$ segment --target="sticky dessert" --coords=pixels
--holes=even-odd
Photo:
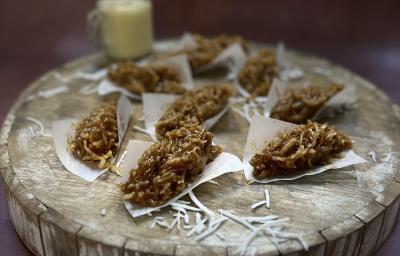
[[[271,178],[276,176],[287,175],[306,170],[314,166],[318,166],[328,163],[331,159],[339,157],[339,154],[345,150],[352,148],[352,142],[349,137],[342,134],[335,127],[310,121],[306,124],[298,126],[290,131],[279,135],[269,142],[264,149],[250,160],[250,164],[254,167],[253,174],[257,179]]]
[[[124,194],[123,198],[139,205],[152,207],[161,205],[180,193],[192,182],[201,175],[206,164],[213,160],[221,153],[222,149],[212,144],[213,135],[199,126],[194,125],[190,126],[185,126],[167,133],[165,139],[150,146],[143,154],[138,162],[138,168],[130,170],[130,176],[126,183],[122,185],[122,190]]]
[[[83,161],[94,162],[98,163],[98,168],[103,169],[111,167],[112,159],[116,154],[118,150],[118,133],[117,110],[116,102],[107,102],[96,109],[87,117],[75,124],[75,135],[69,138],[68,139],[68,147],[73,156]]]
[[[270,117],[281,120],[298,124],[305,123],[308,119],[312,118],[325,103],[332,97],[336,94],[344,89],[344,86],[340,84],[332,84],[328,86],[317,86],[313,85],[303,88],[291,88],[287,89],[285,93],[280,97],[278,102],[273,108]]]
[[[272,84],[273,79],[278,76],[278,69],[277,64],[276,57],[275,53],[271,50],[264,48],[259,51],[256,56],[250,57],[248,59],[243,67],[239,72],[238,77],[238,81],[243,88],[253,97],[262,96],[267,96],[267,95]]]
[[[186,54],[189,60],[192,70],[198,69],[208,64],[215,58],[224,50],[231,45],[237,43],[241,45],[246,52],[248,47],[242,37],[236,36],[221,35],[213,38],[207,38],[203,36],[196,34],[192,34],[195,42],[195,46],[186,48],[185,49],[173,54]]]
[[[114,67],[110,67],[108,71],[108,78],[117,85],[124,88],[133,94],[140,95],[147,92],[152,93],[160,93],[181,94],[187,90],[183,87],[182,87],[178,72],[174,67],[160,64],[154,64],[143,66],[141,66],[129,61],[119,63]]]
[[[215,116],[223,110],[227,105],[230,97],[234,95],[234,90],[227,84],[218,83],[214,84],[211,84],[196,90],[192,90],[188,91],[177,99],[165,112],[158,122],[156,124],[156,133],[158,138],[161,139],[165,136],[167,132],[177,129],[182,126],[189,124],[201,125],[206,120]]]

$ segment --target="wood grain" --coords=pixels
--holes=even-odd
[[[51,122],[58,119],[83,116],[103,101],[116,98],[114,94],[103,98],[96,95],[82,96],[77,93],[82,86],[89,85],[87,81],[75,80],[68,83],[71,92],[44,99],[25,101],[26,97],[41,90],[53,88],[62,84],[54,74],[68,75],[78,71],[93,71],[106,62],[102,55],[94,55],[67,64],[58,70],[48,72],[22,93],[7,117],[0,135],[0,170],[7,189],[7,198],[13,222],[19,235],[31,250],[38,255],[227,255],[239,255],[244,236],[250,232],[229,221],[218,230],[229,238],[223,241],[212,235],[198,243],[176,230],[169,231],[159,228],[149,229],[153,218],[147,215],[133,220],[122,205],[117,176],[109,172],[92,183],[88,183],[66,171],[56,156],[51,138],[39,137],[31,138],[28,127],[36,128],[26,117],[34,117],[45,124],[45,132],[49,132]],[[219,209],[234,210],[239,215],[264,215],[273,214],[289,218],[288,231],[302,234],[311,249],[306,253],[299,242],[294,240],[282,243],[279,247],[265,241],[254,241],[249,249],[256,248],[258,255],[371,255],[389,236],[398,216],[400,187],[398,172],[399,140],[399,117],[393,109],[398,109],[374,85],[344,69],[319,58],[291,51],[287,58],[305,71],[305,79],[313,83],[329,83],[333,80],[356,86],[358,98],[357,107],[347,110],[344,114],[322,120],[336,126],[354,139],[357,153],[370,161],[366,164],[326,172],[319,175],[288,182],[281,182],[265,185],[247,185],[241,172],[229,174],[217,179],[221,186],[206,183],[193,190],[197,197],[214,212]],[[241,156],[247,135],[248,123],[234,111],[229,111],[213,129],[216,143],[223,146],[227,152]],[[264,189],[269,189],[271,197],[271,209],[261,209],[251,212],[248,206],[261,199]],[[123,151],[128,139],[151,140],[148,136],[129,129],[122,146]],[[135,108],[131,124],[141,125],[141,103],[134,102]],[[214,75],[204,75],[196,78],[196,86],[220,79]],[[325,68],[333,72],[331,77],[316,75],[312,71],[315,66]],[[169,209],[164,209],[156,215],[170,218]],[[368,154],[372,150],[377,154],[377,162],[372,161]],[[166,41],[157,45],[169,48],[175,41]],[[102,209],[106,209],[107,215],[101,215]],[[253,50],[260,46],[252,45]]]
[[[76,239],[76,235],[82,227],[81,225],[66,218],[59,213],[51,209],[40,214],[40,225],[45,255],[72,255],[78,255],[78,248],[76,243],[71,243]]]

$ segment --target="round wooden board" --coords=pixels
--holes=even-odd
[[[37,255],[145,255],[150,254],[173,255],[238,255],[245,236],[250,232],[234,222],[227,222],[218,230],[228,238],[222,242],[215,234],[198,243],[186,237],[185,232],[175,229],[170,231],[157,227],[149,229],[154,217],[146,216],[133,219],[124,208],[118,186],[118,176],[107,172],[91,184],[67,171],[60,162],[55,152],[52,138],[41,136],[32,138],[29,128],[35,125],[25,117],[34,117],[44,124],[45,133],[49,133],[51,121],[67,118],[83,116],[103,101],[118,97],[114,95],[103,98],[96,95],[83,96],[78,93],[79,89],[91,82],[80,80],[68,82],[70,92],[51,97],[26,101],[27,96],[62,85],[57,74],[67,75],[78,71],[92,71],[105,64],[104,57],[95,54],[67,64],[63,67],[45,74],[22,93],[5,120],[0,137],[0,168],[5,185],[10,214],[16,230],[29,249]],[[282,243],[278,248],[268,241],[256,240],[250,245],[257,248],[257,254],[264,255],[293,254],[328,255],[370,255],[380,247],[390,234],[395,224],[399,208],[400,178],[397,174],[400,136],[399,129],[399,108],[372,84],[342,68],[315,57],[295,52],[289,51],[286,57],[305,71],[307,80],[320,83],[327,83],[332,79],[356,85],[358,98],[356,107],[341,115],[326,119],[354,139],[357,153],[366,159],[368,163],[338,170],[331,170],[315,176],[305,177],[297,180],[263,185],[247,185],[242,172],[225,175],[216,179],[222,186],[206,183],[193,190],[198,198],[213,211],[220,209],[232,210],[239,215],[265,215],[272,214],[290,218],[288,231],[302,234],[310,249],[306,253],[298,241],[293,240]],[[244,147],[248,129],[246,121],[231,109],[212,130],[216,144],[222,145],[226,151],[241,156]],[[270,191],[272,209],[260,208],[252,212],[248,206],[262,199],[265,187]],[[122,145],[123,149],[128,139],[151,140],[148,136],[130,129]],[[141,125],[141,104],[136,101],[134,113],[130,126]],[[213,80],[219,79],[217,75],[195,78],[198,85]],[[311,71],[316,67],[329,69],[331,76],[318,75]],[[157,42],[157,49],[163,49],[173,46],[174,41]],[[171,218],[169,208],[154,214]],[[372,149],[376,154],[377,162],[372,161],[368,154]],[[102,209],[106,209],[106,216],[101,216]],[[252,51],[261,46],[253,44]]]

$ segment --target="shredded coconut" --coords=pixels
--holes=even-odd
[[[189,195],[191,199],[195,204],[195,205],[209,216],[211,217],[214,216],[214,212],[209,209],[203,204],[199,201],[192,191],[191,192],[190,190]]]
[[[70,81],[68,80],[70,79],[64,76],[60,73],[58,72],[54,72],[54,78],[55,78],[60,81],[65,83],[66,82]]]
[[[191,203],[189,201],[181,200],[176,200],[176,202],[181,204],[190,205]]]
[[[186,211],[185,212],[183,217],[184,221],[184,222],[186,225],[189,224],[190,220],[190,216],[188,215]]]
[[[199,241],[207,237],[212,234],[220,227],[222,223],[223,223],[228,219],[225,217],[221,217],[211,222],[207,230],[195,238],[196,241]]]
[[[271,228],[273,227],[266,227],[266,230],[267,234],[271,236],[271,241],[279,250],[280,246],[280,239],[278,238],[277,237],[273,229]]]
[[[208,180],[207,182],[215,185],[222,185],[216,181],[212,180]]]
[[[368,154],[371,158],[373,162],[377,162],[376,155],[377,154],[373,151],[369,151],[371,152],[368,152]]]
[[[280,74],[280,78],[284,81],[292,81],[302,79],[304,75],[303,71],[300,68],[296,67],[293,67],[289,68],[282,70]]]
[[[178,219],[176,217],[171,224],[166,228],[171,229],[178,223]],[[178,228],[179,230],[179,225]]]
[[[165,221],[164,217],[155,217],[153,222],[150,227],[150,228],[154,228],[155,226],[156,225],[157,225],[164,228],[168,228],[169,226],[167,222]]]
[[[282,224],[286,223],[291,219],[287,218],[281,218],[283,219],[278,219],[266,221],[265,221],[261,223],[272,225]]]
[[[89,84],[91,85],[87,85],[81,88],[78,92],[81,96],[82,95],[86,96],[97,92],[98,86],[99,85],[93,84]]]
[[[252,205],[251,206],[252,209],[255,209],[260,206],[266,204],[266,201],[264,200],[257,202]]]
[[[34,123],[39,127],[41,136],[43,133],[44,135],[44,127],[42,123],[43,122],[41,122],[38,120],[32,117],[26,117],[26,119]]]
[[[31,138],[35,137],[35,133],[32,127],[29,127],[30,135],[31,133]]]
[[[265,200],[266,208],[270,209],[270,195],[268,190],[266,188],[264,191],[265,196]]]
[[[206,226],[204,225],[208,218],[201,219],[201,215],[200,213],[196,213],[196,218],[195,216],[196,224],[192,228],[187,234],[188,237],[194,234],[195,233],[199,235],[204,230]]]
[[[312,67],[312,72],[318,75],[326,76],[328,77],[332,75],[332,74],[331,70],[326,69],[324,68],[318,67],[314,67],[313,69]]]
[[[100,80],[105,77],[107,73],[107,69],[101,69],[92,73],[78,72],[72,75],[71,78],[72,79],[81,79],[91,81],[96,81]]]
[[[248,247],[251,243],[252,241],[256,236],[263,228],[267,226],[267,224],[265,223],[255,228],[254,228],[250,235],[249,235],[245,241],[240,255],[245,255],[246,251]]]
[[[263,223],[270,220],[274,220],[279,218],[279,216],[275,215],[267,215],[269,216],[255,217],[241,217],[245,220],[250,223]]]
[[[216,235],[221,241],[225,241],[226,240],[225,236],[220,233],[216,233]]]
[[[187,213],[186,209],[182,207],[181,208],[181,204],[176,204],[178,205],[173,206],[173,209],[177,211],[174,215],[173,213],[174,220],[168,228],[168,229],[172,229],[176,224],[178,230],[181,230],[180,223],[181,225],[181,220],[182,218],[184,222],[187,226],[188,225],[190,221],[190,217]]]
[[[180,222],[181,224],[180,220],[183,219],[185,219],[185,214],[187,217],[187,214],[185,210],[183,209],[179,209],[177,213],[173,214],[173,215],[175,218],[173,222],[174,223],[170,225],[173,226],[169,228],[172,228],[175,224],[177,225],[177,229],[179,230],[181,229],[180,226]],[[182,211],[183,210],[185,211]]]
[[[64,93],[69,92],[69,87],[65,85],[63,85],[58,87],[46,90],[40,91],[36,94],[40,97],[47,98],[60,94]]]
[[[385,154],[384,153],[384,158],[382,158],[382,162],[389,162],[390,161],[392,156],[392,152],[390,152]]]
[[[175,209],[179,209],[179,208],[191,211],[199,212],[202,211],[201,209],[194,207],[179,203],[175,202],[174,202],[170,204],[174,210],[175,207]]]
[[[173,208],[173,218],[170,224],[162,217],[155,217],[150,227],[153,228],[157,225],[170,230],[174,228],[181,230],[181,224],[183,224],[183,229],[187,230],[186,237],[193,237],[196,241],[200,241],[214,233],[222,241],[226,240],[224,235],[217,231],[224,222],[229,219],[249,229],[251,232],[245,239],[241,251],[241,255],[245,255],[251,243],[257,236],[261,234],[269,238],[272,243],[279,247],[279,244],[290,239],[297,240],[306,251],[309,247],[303,237],[297,234],[283,231],[283,229],[290,219],[288,218],[280,218],[276,215],[258,216],[238,216],[232,213],[222,209],[217,210],[222,215],[218,217],[198,200],[191,190],[189,193],[190,198],[197,207],[190,206],[190,202],[183,200],[177,200],[169,205]],[[264,193],[266,199],[255,204],[251,207],[257,207],[264,204],[270,208],[270,198],[269,191],[265,188]],[[195,215],[194,224],[190,224],[190,216],[187,211],[194,211]],[[256,247],[254,246],[251,251],[251,255],[256,255]],[[208,215],[203,218],[201,211]]]
[[[222,209],[219,209],[218,212],[219,212],[224,216],[225,216],[246,227],[250,229],[250,230],[254,230],[255,228],[255,227],[242,218],[231,213]]]
[[[52,138],[53,138],[53,135],[49,133],[45,133],[41,135],[43,136],[41,137]]]
[[[36,95],[30,95],[26,97],[25,100],[26,102],[34,100],[36,97]]]

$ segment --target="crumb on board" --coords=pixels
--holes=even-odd
[[[369,151],[371,152],[368,152],[368,154],[371,158],[373,162],[377,162],[376,155],[377,154],[373,151]]]
[[[250,246],[253,241],[256,237],[263,236],[270,239],[272,243],[279,246],[280,243],[290,240],[297,240],[306,251],[309,247],[303,237],[299,234],[285,231],[284,229],[290,218],[281,218],[275,215],[259,216],[240,216],[235,214],[231,211],[220,209],[218,211],[220,215],[214,213],[206,207],[194,196],[193,192],[190,192],[191,198],[197,207],[190,206],[191,202],[181,200],[177,200],[170,204],[172,208],[172,222],[167,221],[167,217],[158,216],[154,218],[150,228],[155,228],[155,226],[169,230],[175,228],[182,231],[185,230],[186,237],[192,237],[196,241],[200,241],[208,237],[213,235],[222,241],[226,241],[226,237],[220,228],[225,222],[230,220],[239,224],[250,230],[251,233],[245,236],[241,247],[241,255],[256,254],[256,246]],[[269,192],[265,188],[264,193],[265,199],[263,204],[267,205],[267,201],[269,201]],[[193,214],[188,214],[190,210]],[[208,212],[213,213],[210,216]]]
[[[221,184],[216,181],[212,180],[208,180],[207,182],[215,185],[219,185]]]

